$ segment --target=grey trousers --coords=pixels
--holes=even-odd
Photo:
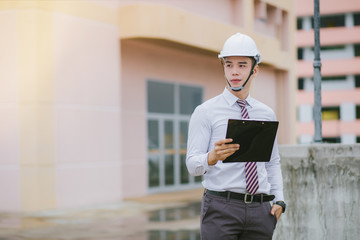
[[[219,196],[213,195],[205,192],[202,200],[201,217],[201,240],[240,240],[244,239],[249,240],[271,240],[276,225],[277,221],[277,217],[270,214],[271,206],[270,202],[254,202],[246,205],[243,201],[234,199],[229,199]]]

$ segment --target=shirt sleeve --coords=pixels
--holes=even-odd
[[[269,182],[271,186],[270,191],[271,194],[275,195],[275,200],[274,198],[273,202],[280,201],[284,201],[283,188],[283,181],[281,168],[279,150],[278,151],[277,136],[275,139],[271,157],[270,161],[266,163],[265,167],[266,167],[268,178],[268,182]],[[276,120],[276,118],[274,115],[274,120]]]
[[[190,119],[188,135],[187,150],[186,163],[189,173],[194,176],[199,176],[205,174],[209,168],[208,161],[208,152],[211,133],[211,124],[209,119],[207,115],[206,109],[200,104],[195,110]]]

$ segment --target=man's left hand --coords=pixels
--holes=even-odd
[[[280,217],[283,211],[283,210],[282,206],[275,204],[273,204],[272,207],[271,211],[271,215],[276,215],[277,219],[278,221]]]

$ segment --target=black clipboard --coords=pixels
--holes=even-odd
[[[241,120],[229,119],[227,129],[226,138],[232,138],[234,142],[228,143],[230,144],[235,143],[240,144],[240,148],[235,153],[228,157],[223,161],[224,163],[233,162],[266,162],[270,161],[272,151],[278,127],[279,121],[270,121],[248,120]]]

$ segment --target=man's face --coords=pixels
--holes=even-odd
[[[224,71],[226,79],[230,82],[231,86],[237,88],[237,87],[241,87],[246,81],[250,73],[252,67],[253,61],[250,57],[238,56],[233,56],[229,57],[224,58]],[[245,88],[249,88],[250,82],[252,78],[250,78]],[[257,65],[254,69],[254,74],[255,74],[257,70]]]

